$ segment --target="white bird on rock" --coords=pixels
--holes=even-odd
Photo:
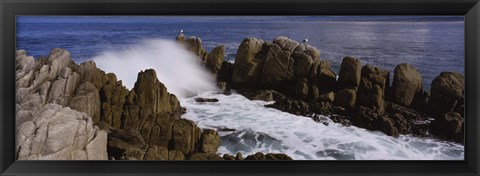
[[[180,30],[180,34],[183,34],[183,30],[184,29]]]
[[[301,42],[306,43],[308,42],[308,38],[305,39]]]

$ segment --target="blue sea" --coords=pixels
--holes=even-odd
[[[464,26],[463,17],[407,16],[368,16],[364,17],[334,16],[296,16],[292,17],[284,16],[243,16],[239,17],[231,16],[163,16],[159,17],[139,16],[118,17],[64,16],[18,16],[17,21],[17,28],[16,45],[17,49],[24,49],[35,57],[48,54],[51,49],[56,47],[65,48],[71,52],[74,60],[78,63],[89,60],[107,50],[120,50],[146,39],[157,38],[174,39],[182,28],[186,36],[196,36],[202,39],[204,47],[209,51],[217,45],[225,45],[226,49],[227,59],[233,61],[238,47],[242,40],[247,37],[257,37],[271,42],[276,36],[286,36],[298,41],[308,38],[310,44],[320,50],[322,59],[329,60],[334,71],[338,73],[343,56],[353,56],[360,59],[363,64],[371,64],[392,71],[399,63],[408,63],[413,65],[420,71],[426,88],[430,87],[431,81],[443,71],[452,71],[464,73]]]
[[[269,41],[278,36],[286,36],[298,41],[308,38],[310,44],[320,50],[320,57],[329,61],[334,71],[338,73],[343,56],[353,56],[360,59],[363,64],[371,64],[393,72],[395,66],[401,63],[408,63],[415,66],[420,72],[426,89],[429,90],[431,81],[444,70],[464,73],[464,25],[463,16],[216,16],[18,16],[17,21],[16,49],[24,49],[34,57],[47,56],[52,48],[60,47],[70,51],[75,62],[79,63],[94,59],[99,68],[116,74],[127,87],[131,88],[138,72],[146,68],[155,68],[160,81],[164,83],[170,92],[176,93],[179,85],[202,84],[207,83],[200,77],[201,73],[188,70],[194,70],[180,58],[187,57],[172,42],[182,29],[187,36],[201,37],[204,47],[209,51],[217,45],[225,45],[227,61],[234,62],[237,48],[245,37],[254,37]],[[370,131],[352,126],[347,127],[331,122],[329,126],[314,122],[309,118],[290,114],[263,106],[273,102],[251,101],[234,91],[231,96],[227,96],[210,91],[199,92],[199,96],[220,99],[219,103],[196,103],[193,97],[178,96],[182,106],[187,107],[187,113],[181,117],[195,121],[199,127],[216,129],[225,128],[232,129],[236,131],[220,131],[221,143],[218,154],[235,154],[241,151],[244,155],[260,152],[286,153],[295,159],[322,160],[464,160],[464,145],[440,140],[434,137],[418,137],[405,135],[395,138],[378,131]]]

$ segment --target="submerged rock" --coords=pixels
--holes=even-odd
[[[219,100],[215,98],[207,98],[197,97],[199,98],[195,98],[195,102],[218,102]]]

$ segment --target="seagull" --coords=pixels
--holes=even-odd
[[[184,33],[183,32],[183,28],[181,31],[180,29],[180,34]]]
[[[305,39],[301,42],[306,43],[308,42],[308,38]]]

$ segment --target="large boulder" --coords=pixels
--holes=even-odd
[[[458,113],[456,112],[450,112],[446,113],[436,117],[436,119],[432,122],[431,127],[431,132],[435,135],[443,139],[452,140],[458,142],[464,142],[464,120],[462,116]]]
[[[361,79],[358,91],[357,98],[357,106],[363,106],[378,109],[380,113],[384,111],[385,103],[385,97],[386,89],[388,85],[387,81],[389,76],[388,71],[385,71],[367,64],[362,69]]]
[[[359,60],[352,57],[348,57],[343,58],[339,72],[338,85],[339,90],[346,89],[357,89],[360,83],[361,73],[361,64]]]
[[[292,69],[294,61],[291,55],[291,51],[287,50],[282,50],[281,46],[277,44],[272,44],[268,47],[266,60],[265,65],[263,71],[263,80],[268,84],[277,84],[282,81],[292,79],[294,73]]]
[[[206,129],[204,130],[203,131],[200,140],[200,152],[214,154],[217,152],[218,148],[220,145],[220,137],[216,131],[214,130]]]
[[[187,47],[187,49],[198,57],[203,61],[205,61],[208,56],[208,54],[205,50],[202,45],[202,41],[199,37],[191,36],[185,40],[185,43]],[[180,41],[183,39],[176,39]]]
[[[400,64],[396,66],[394,71],[394,75],[392,87],[392,97],[394,102],[403,106],[409,107],[422,95],[423,89],[422,80],[419,71],[414,67],[408,64]]]
[[[449,112],[455,112],[463,114],[465,94],[465,89],[464,78],[462,74],[453,72],[443,72],[433,80],[431,86],[431,95],[428,102],[428,105],[432,113],[436,115],[440,115]]]
[[[336,88],[336,84],[337,80],[336,75],[331,69],[329,64],[327,60],[323,60],[319,62],[319,63],[316,70],[316,83],[318,86],[320,92],[328,92],[332,91]]]
[[[266,59],[266,49],[268,45],[267,43],[260,39],[252,38],[247,38],[242,41],[237,51],[236,58],[234,65],[233,73],[232,78],[232,83],[235,85],[239,85],[248,83],[254,81],[258,81],[262,72],[264,63]]]
[[[340,91],[339,91],[335,97],[334,101],[334,105],[342,107],[348,109],[346,110],[351,110],[355,108],[356,103],[357,99],[357,93],[355,89],[344,89]]]
[[[215,74],[219,72],[222,66],[223,60],[224,62],[225,49],[223,45],[221,45],[212,49],[212,50],[208,55],[205,65],[207,69],[209,69],[212,73],[216,73]]]
[[[107,133],[94,126],[91,117],[85,114],[57,104],[46,104],[33,119],[25,120],[22,124],[17,124],[16,134],[16,151],[18,160],[107,160]]]

